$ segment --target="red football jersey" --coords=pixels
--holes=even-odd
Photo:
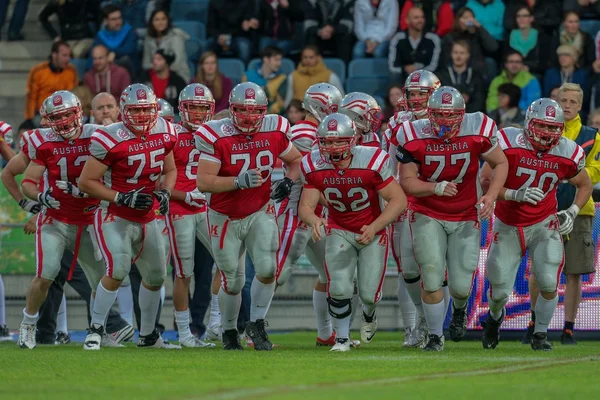
[[[48,129],[43,129],[32,132],[29,139],[35,146],[30,146],[30,160],[45,167],[44,182],[40,187],[52,187],[52,196],[60,202],[60,209],[47,209],[45,214],[59,221],[69,224],[82,224],[89,225],[93,223],[94,212],[100,202],[95,198],[77,198],[65,193],[55,185],[57,180],[65,181],[77,184],[85,163],[89,155],[89,147],[92,134],[100,126],[88,124],[83,126],[81,135],[77,139],[67,140]]]
[[[290,126],[288,120],[278,115],[266,115],[258,132],[252,135],[245,135],[237,131],[230,119],[209,122],[201,126],[195,133],[196,146],[201,153],[199,158],[220,164],[219,176],[234,177],[247,170],[257,168],[261,170],[265,181],[260,187],[220,193],[212,193],[207,195],[208,206],[212,209],[233,219],[244,218],[260,210],[270,201],[271,187],[271,173],[276,163],[276,159],[286,155],[293,147],[287,136]]]
[[[143,187],[142,193],[153,194],[156,187],[156,183],[163,171],[165,157],[174,149],[177,140],[177,136],[174,126],[160,117],[153,129],[145,136],[139,137],[134,134],[120,122],[99,128],[91,137],[90,154],[109,167],[104,176],[104,184],[109,187],[119,192],[127,192]],[[132,222],[146,223],[155,219],[158,203],[155,198],[154,207],[148,210],[138,210],[110,203],[107,211]]]
[[[370,133],[365,135],[361,135],[358,137],[357,144],[358,145],[369,147],[382,148],[381,142],[377,134],[372,132]]]
[[[193,133],[183,126],[178,124],[175,127],[178,139],[173,151],[177,172],[177,180],[174,189],[184,192],[190,192],[197,188],[196,178],[200,153],[196,148]],[[170,209],[169,213],[173,215],[188,215],[206,211],[206,206],[200,207],[191,206],[182,200],[176,200],[172,198],[170,202]]]
[[[494,214],[505,224],[515,226],[529,226],[545,220],[549,216],[557,212],[557,205],[556,190],[562,180],[571,178],[579,173],[585,166],[585,151],[573,141],[562,137],[557,146],[545,153],[535,150],[525,136],[522,129],[514,128],[506,128],[499,131],[498,140],[508,160],[509,166],[509,171],[504,187],[510,189],[517,190],[529,187],[537,187],[545,192],[545,196],[536,206],[526,202],[506,201],[497,201]]]
[[[478,216],[476,207],[478,199],[482,195],[478,174],[480,157],[487,154],[493,150],[497,142],[497,130],[496,125],[492,119],[479,112],[465,115],[459,133],[451,139],[441,139],[432,130],[428,119],[415,121],[406,121],[399,128],[395,140],[420,163],[419,172],[419,180],[431,182],[439,182],[446,181],[457,184],[458,194],[452,197],[446,197],[433,195],[411,199],[411,209],[417,212],[439,220],[458,221],[477,220]]]
[[[11,125],[3,121],[0,121],[0,142],[1,142],[5,141],[8,145],[12,144],[13,140],[12,127]]]
[[[301,174],[303,182],[306,188],[316,188],[323,194],[328,204],[328,227],[344,230],[360,234],[360,230],[364,225],[368,225],[381,215],[381,206],[378,191],[386,187],[393,179],[389,155],[383,150],[371,147],[358,146],[353,149],[353,157],[348,168],[340,169],[323,161],[318,149],[303,157],[301,168]]]

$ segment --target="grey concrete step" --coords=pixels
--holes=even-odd
[[[24,96],[26,92],[26,85],[28,74],[28,72],[5,72],[0,74],[0,80],[3,82],[0,86],[0,96]]]
[[[27,72],[34,66],[43,61],[48,60],[45,58],[28,58],[24,59],[8,59],[0,60],[0,78],[2,78],[2,73],[7,72]]]
[[[2,56],[2,60],[15,59],[26,59],[30,58],[39,59],[43,59],[49,56],[52,43],[50,40],[39,40],[35,41],[8,42],[4,41],[0,42],[0,53]]]
[[[24,117],[25,98],[23,94],[22,96],[15,96],[11,97],[7,96],[0,97],[0,120],[4,121],[12,125],[15,130],[23,122]]]

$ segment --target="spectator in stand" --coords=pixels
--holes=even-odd
[[[210,51],[202,54],[199,60],[197,72],[194,82],[206,85],[211,91],[215,100],[215,113],[216,113],[229,108],[229,95],[233,87],[233,83],[231,79],[219,72],[217,57],[215,53]]]
[[[498,49],[498,43],[482,25],[475,18],[473,11],[468,8],[460,8],[457,13],[451,32],[442,39],[442,54],[445,66],[451,62],[452,43],[459,40],[468,41],[471,55],[470,63],[473,68],[479,71],[482,71],[482,75],[486,77],[493,77],[496,71],[490,71],[486,69],[485,57],[493,55]]]
[[[528,7],[532,13],[538,30],[542,31],[547,38],[554,36],[561,21],[562,15],[562,0],[505,0],[506,9],[504,16],[504,30],[507,32],[513,29],[518,11],[523,7]]]
[[[67,42],[71,48],[73,58],[86,58],[93,40],[93,34],[88,23],[87,17],[90,10],[88,0],[50,0],[41,11],[38,18],[43,27],[52,40],[63,40]],[[57,16],[60,29],[60,33],[58,33],[49,19],[54,13]]]
[[[436,74],[439,78],[442,85],[454,87],[461,92],[466,104],[466,112],[471,113],[481,111],[485,111],[485,90],[482,78],[479,71],[470,66],[470,51],[468,42],[464,41],[458,41],[453,44],[451,54],[452,62],[448,65],[440,69]]]
[[[94,47],[91,52],[93,61],[92,68],[86,72],[83,78],[83,82],[91,91],[93,95],[103,92],[110,92],[115,98],[119,98],[124,89],[132,82],[128,71],[124,68],[115,64],[109,60],[109,51],[106,46],[99,44]]]
[[[78,84],[78,80],[76,68],[70,62],[71,54],[69,45],[63,41],[57,41],[52,44],[49,60],[36,65],[30,70],[27,82],[27,92],[25,98],[25,109],[24,114],[25,118],[24,127],[31,129],[35,128],[39,122],[34,123],[34,119],[38,113],[41,106],[44,100],[53,93],[58,90],[71,90]]]
[[[536,78],[529,72],[524,69],[522,54],[515,50],[510,50],[505,56],[504,68],[499,75],[494,78],[490,84],[486,104],[487,111],[491,111],[498,108],[498,87],[504,83],[513,83],[521,89],[521,98],[519,104],[519,108],[526,110],[533,101],[541,97],[541,89],[540,84]]]
[[[157,98],[161,98],[167,101],[174,109],[178,109],[178,98],[179,94],[187,84],[185,80],[178,74],[174,71],[172,71],[170,67],[174,62],[176,58],[174,54],[164,49],[158,49],[153,56],[152,64],[152,68],[145,73],[139,81],[153,88]]]
[[[287,75],[280,70],[283,55],[283,51],[279,48],[271,46],[266,46],[261,53],[261,63],[253,70],[248,70],[242,81],[247,81],[255,83],[263,88],[268,98],[268,108],[267,112],[271,114],[281,114],[285,111],[284,102],[286,97],[287,85]]]
[[[388,89],[387,95],[384,100],[385,104],[384,103],[383,118],[384,120],[381,127],[381,132],[384,132],[387,128],[387,123],[397,112],[401,111],[399,101],[402,95],[402,86],[398,84],[392,84]]]
[[[232,55],[240,58],[246,65],[249,61],[252,53],[252,44],[251,40],[253,33],[257,31],[260,27],[260,23],[254,14],[254,2],[245,0],[210,0],[208,12],[208,16],[206,49],[210,50],[219,56],[228,55]]]
[[[139,36],[143,36],[143,32],[145,31],[149,20],[148,15],[149,3],[159,3],[154,0],[119,0],[123,16],[124,21],[133,27],[133,28]]]
[[[489,117],[495,121],[499,129],[509,127],[523,127],[524,124],[525,114],[523,110],[519,108],[519,104],[521,96],[521,89],[516,85],[512,83],[504,83],[498,87],[497,94],[498,108],[489,112]]]
[[[597,0],[564,0],[564,12],[575,11],[582,19],[591,20],[596,20],[600,19],[600,2]]]
[[[595,108],[597,109],[592,110],[589,114],[587,122],[590,127],[594,128],[599,131],[600,131],[600,108]]]
[[[100,92],[92,100],[91,122],[97,124],[106,126],[116,122],[119,111],[115,98],[112,94],[105,92]]]
[[[188,59],[185,47],[185,42],[191,37],[181,29],[172,26],[172,21],[168,13],[160,8],[152,12],[148,25],[147,32],[144,38],[142,68],[145,70],[151,69],[153,56],[158,49],[163,49],[167,52],[175,55],[175,61],[170,69],[179,75],[188,83],[191,77],[188,63]]]
[[[386,58],[389,50],[389,41],[396,32],[398,25],[398,15],[399,9],[397,0],[357,0],[354,10],[354,31],[358,41],[354,44],[353,55],[354,59],[370,56],[377,58]]]
[[[97,34],[94,40],[93,47],[98,44],[102,44],[108,48],[111,54],[109,54],[109,60],[124,67],[129,71],[131,76],[135,77],[139,68],[139,63],[137,51],[137,45],[138,37],[132,26],[127,23],[124,23],[121,10],[118,6],[110,4],[103,8],[104,26]]]
[[[296,124],[297,122],[305,119],[307,114],[306,110],[302,106],[302,101],[295,99],[291,101],[286,110],[286,117],[292,126]]]
[[[408,29],[397,33],[393,36],[390,42],[388,61],[390,71],[397,76],[401,76],[402,82],[409,74],[418,69],[425,69],[433,72],[437,70],[441,51],[441,44],[440,39],[436,34],[424,31],[425,19],[423,10],[414,6],[407,14],[407,21]]]
[[[548,97],[552,89],[565,83],[575,83],[580,85],[580,87],[587,89],[588,79],[588,72],[581,68],[577,68],[576,62],[577,64],[578,55],[577,51],[572,45],[565,44],[558,47],[556,51],[559,59],[559,63],[560,67],[554,67],[547,70],[544,76],[543,95]],[[589,96],[589,92],[586,92],[584,104],[586,104]]]
[[[550,92],[549,98],[553,100],[557,101],[558,95],[558,93],[559,87],[555,87],[551,89]]]
[[[283,50],[284,55],[288,55],[293,48],[295,32],[295,24],[303,22],[304,14],[302,6],[302,0],[259,0],[259,16],[261,37],[259,43],[259,52],[262,52],[265,47],[270,46],[274,46]]]
[[[21,32],[24,24],[27,13],[29,2],[29,0],[16,0],[8,29],[7,37],[8,41],[17,41],[24,40],[24,36]],[[8,6],[11,0],[2,0],[0,3],[0,32],[6,20],[8,12]]]
[[[432,1],[407,0],[403,3],[399,18],[399,26],[401,31],[408,30],[407,17],[409,10],[415,7],[421,8],[425,15],[425,31],[435,33],[440,37],[447,35],[452,29],[454,22],[453,2],[449,0]]]
[[[318,46],[324,54],[340,58],[347,63],[350,61],[351,57],[353,42],[353,31],[354,19],[353,14],[354,0],[309,0],[305,2],[305,14],[304,27],[305,43]]]
[[[594,40],[590,35],[580,30],[580,19],[577,12],[569,11],[565,13],[562,25],[559,29],[559,35],[554,37],[548,51],[555,51],[560,45],[567,44],[571,45],[577,49],[579,55],[578,64],[581,68],[590,68],[596,58]],[[555,66],[559,66],[558,57],[553,56],[551,64]]]
[[[327,68],[317,47],[313,45],[308,45],[303,48],[301,55],[301,60],[296,69],[288,77],[288,83],[285,101],[286,108],[293,99],[302,100],[306,91],[311,85],[322,82],[326,82],[338,88],[342,94],[344,94],[343,85],[339,77],[332,71]]]
[[[502,0],[468,0],[465,6],[472,10],[476,18],[487,31],[498,41],[502,41],[504,38],[504,30],[503,21],[505,9],[505,6]]]
[[[518,51],[523,57],[524,61],[524,68],[533,74],[542,77],[547,69],[548,65],[548,58],[545,54],[548,50],[548,40],[543,33],[538,31],[533,25],[535,19],[529,7],[527,6],[518,7],[515,17],[514,29],[510,31],[508,43],[505,43],[506,49],[511,48]]]
[[[83,123],[89,123],[91,114],[92,106],[92,100],[94,96],[88,87],[84,85],[79,85],[74,88],[70,91],[74,94],[79,98],[82,107]]]

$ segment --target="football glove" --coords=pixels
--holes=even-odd
[[[239,174],[234,180],[234,187],[237,189],[246,189],[259,187],[262,183],[262,176],[260,172],[254,169],[250,169],[252,170],[247,170]]]
[[[191,206],[198,207],[200,207],[199,208],[203,206],[206,199],[205,195],[196,188],[192,191],[186,193],[185,202],[187,204]]]
[[[38,194],[38,202],[47,207],[48,208],[55,209],[59,209],[60,207],[60,202],[53,197],[51,195],[52,191],[52,187],[50,187],[50,188],[43,192]]]
[[[33,200],[21,199],[19,202],[19,206],[25,211],[35,214],[37,214],[42,208],[42,204]]]
[[[159,202],[159,211],[161,215],[165,215],[168,213],[169,209],[169,203],[171,195],[170,191],[167,189],[162,189],[159,191],[155,191],[154,194],[157,199]]]
[[[556,214],[559,220],[559,227],[558,232],[562,235],[568,235],[572,231],[575,218],[576,218],[580,210],[578,206],[573,203],[568,209],[560,211]]]
[[[140,192],[145,188],[141,186],[141,188],[124,193],[118,192],[114,200],[115,203],[120,206],[126,206],[134,209],[143,210],[147,210],[151,208],[153,204],[154,200],[152,195]]]
[[[278,203],[282,201],[289,196],[293,185],[293,181],[289,178],[285,177],[283,179],[274,183],[271,188],[272,192],[271,195],[271,199],[275,200]]]
[[[56,186],[66,194],[70,194],[74,197],[81,198],[85,198],[89,195],[83,192],[75,185],[70,182],[66,181],[56,181]]]
[[[545,197],[545,193],[540,189],[536,187],[530,187],[517,190],[507,189],[504,196],[506,200],[510,200],[520,202],[526,202],[535,205]]]

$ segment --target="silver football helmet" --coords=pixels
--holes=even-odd
[[[66,139],[70,139],[79,133],[83,123],[83,115],[81,103],[77,96],[70,91],[60,90],[55,92],[44,101],[42,108],[44,108],[44,116],[47,126],[51,128],[56,134]]]
[[[549,150],[557,145],[563,133],[565,122],[564,113],[559,103],[549,98],[540,98],[531,103],[526,112],[524,126],[524,131],[526,136],[534,148],[541,151],[545,151]]]
[[[351,156],[352,150],[356,144],[356,128],[352,119],[347,115],[340,113],[334,113],[325,117],[318,127],[317,134],[318,147],[323,160],[328,163],[339,163]]]
[[[268,99],[263,89],[255,83],[249,82],[244,82],[235,86],[231,92],[229,97],[230,109],[232,116],[232,122],[237,130],[245,134],[253,134],[257,132],[261,125],[267,111]]]
[[[433,131],[441,138],[450,138],[459,133],[462,122],[465,112],[465,102],[461,93],[453,87],[443,86],[434,91],[429,98],[428,103],[427,112]]]
[[[334,86],[327,83],[320,83],[312,85],[308,88],[304,96],[302,105],[304,109],[311,113],[319,122],[328,115],[338,111],[339,104],[342,100],[342,93]]]
[[[190,127],[194,129],[199,129],[200,125],[211,120],[214,113],[215,105],[214,97],[209,88],[202,84],[197,83],[193,83],[186,86],[179,94],[179,112],[182,121]]]
[[[406,79],[401,98],[404,103],[404,110],[412,112],[419,119],[424,118],[427,114],[427,102],[434,90],[438,89],[441,85],[439,78],[432,72],[425,70],[416,70],[410,74]]]
[[[365,93],[359,92],[352,92],[345,95],[339,105],[339,112],[346,114],[353,120],[357,129],[361,130],[363,134],[367,134],[378,131],[381,125],[381,121],[378,117],[381,112],[381,109],[376,100],[371,96]]]
[[[48,96],[42,103],[40,107],[39,112],[41,118],[40,123],[40,127],[43,128],[48,128],[48,125],[46,117],[46,103],[51,100],[52,96]]]
[[[134,133],[141,135],[150,131],[156,124],[158,117],[158,104],[156,96],[151,88],[143,84],[135,83],[125,88],[120,97],[120,112],[123,123],[126,127]]]
[[[173,107],[165,100],[161,98],[157,98],[158,110],[158,115],[169,122],[174,122],[175,118]]]

